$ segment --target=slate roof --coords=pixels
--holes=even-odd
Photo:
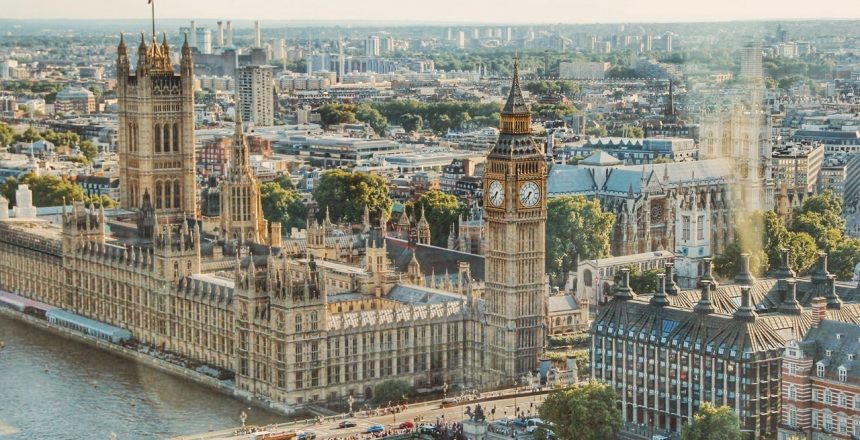
[[[547,305],[549,314],[556,313],[562,313],[577,310],[579,310],[579,305],[573,295],[553,295],[548,297]]]
[[[407,304],[423,305],[424,304],[436,304],[452,302],[461,302],[467,299],[463,296],[441,290],[428,287],[404,284],[398,284],[394,286],[386,297],[387,299]]]
[[[549,173],[548,184],[548,192],[550,196],[568,194],[589,192],[595,190],[595,182],[589,170],[572,165],[554,165]]]
[[[605,166],[622,165],[624,162],[608,153],[601,150],[597,150],[589,156],[582,160],[577,163],[583,165],[600,166]]]
[[[416,259],[419,263],[422,274],[427,275],[434,273],[438,276],[443,274],[447,270],[449,274],[457,274],[459,270],[458,263],[462,261],[469,262],[471,275],[474,280],[484,280],[485,270],[483,256],[433,246],[417,244],[412,246],[406,241],[391,237],[386,237],[388,257],[393,263],[396,270],[400,272],[406,272],[414,250]]]
[[[827,365],[825,377],[838,380],[838,369],[843,366],[848,374],[848,382],[860,382],[860,337],[860,325],[852,323],[847,323],[830,320],[823,320],[818,327],[810,329],[800,347],[815,359]],[[853,360],[849,360],[849,354],[853,355]],[[829,349],[830,357],[826,356]]]

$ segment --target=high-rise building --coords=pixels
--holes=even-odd
[[[121,38],[117,59],[118,137],[120,188],[120,207],[135,210],[141,208],[144,198],[151,199],[154,211],[160,217],[177,217],[195,214],[197,209],[194,128],[194,81],[191,49],[187,39],[182,48],[179,73],[174,72],[169,48],[166,39],[159,45],[153,36],[153,42],[148,47],[142,37],[138,50],[137,67],[132,70],[125,42]]]
[[[381,51],[380,37],[376,36],[368,36],[365,41],[365,56],[379,56]]]
[[[257,48],[261,47],[261,31],[260,22],[255,20],[254,25],[254,47]]]
[[[218,30],[217,37],[217,47],[221,48],[222,47],[224,46],[224,32],[223,21],[218,20],[220,21],[217,21]]]
[[[227,31],[226,40],[226,47],[233,47],[233,34],[232,25],[231,21],[227,21],[226,24],[226,33]]]
[[[743,46],[741,54],[741,63],[740,78],[757,80],[758,79],[763,79],[762,56],[762,47],[760,42],[750,42]]]
[[[241,118],[253,126],[273,126],[274,105],[273,88],[273,66],[254,66],[245,66],[237,70],[237,82],[239,102],[239,110],[236,114],[241,114]]]
[[[494,372],[502,383],[509,383],[537,367],[545,337],[543,313],[547,289],[544,269],[545,251],[545,224],[547,216],[546,184],[547,170],[542,149],[531,137],[531,114],[523,99],[518,80],[518,66],[515,59],[513,81],[510,93],[501,114],[500,136],[488,156],[484,178],[485,216],[487,228],[487,249],[485,265],[487,311],[490,325],[487,335],[488,368]]]
[[[380,48],[381,53],[389,53],[393,52],[395,48],[394,39],[388,36],[381,39],[380,44],[381,42],[381,50]]]
[[[670,32],[668,32],[664,34],[664,48],[666,52],[672,52],[673,50],[673,34]]]
[[[190,24],[189,39],[190,37],[190,47],[196,48],[197,46],[197,32],[196,23],[193,19]]]
[[[457,47],[461,49],[465,48],[465,32],[461,30],[458,32],[457,43]]]

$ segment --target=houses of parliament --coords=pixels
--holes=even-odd
[[[544,273],[544,240],[547,174],[542,149],[529,136],[530,114],[522,98],[516,75],[501,117],[501,136],[489,155],[484,185],[487,228],[486,258],[387,235],[387,213],[366,211],[362,224],[339,225],[309,219],[306,238],[282,239],[281,226],[263,219],[258,184],[250,165],[241,121],[237,121],[228,171],[220,183],[221,219],[215,231],[202,231],[195,171],[192,54],[187,42],[182,46],[177,70],[168,43],[141,38],[134,66],[124,39],[118,45],[117,66],[121,214],[108,216],[105,211],[77,203],[63,209],[57,221],[27,216],[0,219],[0,289],[132,332],[133,343],[233,374],[237,390],[291,406],[316,401],[371,398],[376,384],[398,378],[422,389],[451,385],[485,388],[507,385],[536,368],[544,347],[547,285]]]

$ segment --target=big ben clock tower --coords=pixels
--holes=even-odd
[[[484,180],[484,201],[488,243],[485,258],[487,312],[490,326],[485,354],[485,367],[494,373],[489,382],[511,383],[536,368],[545,340],[544,314],[547,288],[545,281],[545,224],[547,216],[546,186],[547,180],[547,169],[542,148],[534,142],[531,136],[531,114],[523,99],[518,76],[518,63],[515,59],[512,87],[501,115],[499,139],[488,156]]]

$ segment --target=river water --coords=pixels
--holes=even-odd
[[[245,410],[248,424],[266,424],[286,421],[285,417],[270,413],[219,393],[208,388],[75,341],[61,337],[0,314],[0,339],[5,345],[0,351],[0,440],[23,439],[68,439],[73,440],[110,439],[114,433],[117,439],[160,439],[178,435],[221,429],[240,425],[239,414]]]

